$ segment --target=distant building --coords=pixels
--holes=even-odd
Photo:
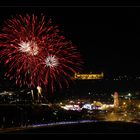
[[[41,94],[42,90],[43,89],[39,86],[37,86],[38,94]]]
[[[118,108],[119,104],[119,97],[118,92],[114,92],[114,108]]]
[[[37,86],[38,94],[37,92],[38,98],[38,102],[41,102],[41,98],[42,88],[39,86]]]
[[[104,73],[103,72],[100,74],[83,74],[75,73],[74,77],[75,81],[76,79],[83,80],[90,80],[99,79],[103,79],[104,77]]]

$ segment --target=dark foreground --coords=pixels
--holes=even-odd
[[[121,122],[89,122],[91,123],[74,124],[61,125],[49,126],[45,126],[33,128],[20,129],[15,131],[15,130],[7,132],[4,133],[20,134],[63,134],[74,134],[78,133],[83,134],[89,134],[104,133],[102,134],[111,133],[119,133],[117,134],[123,133],[127,134],[129,133],[140,134],[140,124],[131,123]]]

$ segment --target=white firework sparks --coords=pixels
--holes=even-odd
[[[28,53],[29,55],[33,55],[33,56],[38,54],[38,47],[36,43],[32,41],[24,42],[23,41],[19,44],[20,46],[19,50],[22,52]]]
[[[49,55],[45,60],[46,66],[49,67],[54,67],[58,66],[59,63],[58,60],[55,55]]]

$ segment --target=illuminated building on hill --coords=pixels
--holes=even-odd
[[[101,74],[83,74],[75,73],[74,77],[75,81],[76,79],[81,80],[90,80],[99,79],[103,79],[104,75],[103,71]]]

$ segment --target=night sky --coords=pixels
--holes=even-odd
[[[82,57],[84,61],[83,70],[84,73],[95,72],[100,72],[102,71],[108,74],[128,74],[133,75],[131,74],[139,75],[140,69],[139,65],[140,65],[139,59],[140,55],[139,56],[140,36],[140,7],[95,7],[97,6],[91,7],[60,7],[27,7],[0,7],[0,25],[2,25],[3,21],[11,16],[16,14],[33,13],[38,14],[43,13],[47,16],[52,19],[54,23],[60,25],[60,27],[64,32],[65,36],[73,42],[78,48],[81,53]]]

